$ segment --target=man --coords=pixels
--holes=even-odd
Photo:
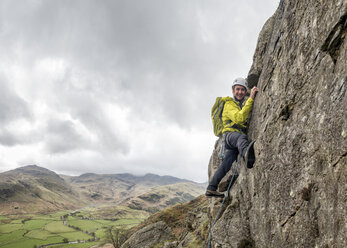
[[[251,89],[250,97],[244,102],[247,89],[247,83],[245,79],[241,78],[237,78],[232,84],[232,88],[233,98],[227,96],[222,115],[222,119],[224,127],[222,131],[225,142],[225,147],[227,150],[224,159],[212,178],[207,188],[206,195],[208,197],[224,197],[224,194],[217,191],[218,185],[221,180],[231,168],[232,164],[237,158],[238,154],[244,159],[248,168],[252,168],[255,160],[253,145],[254,145],[254,141],[249,143],[246,133],[247,120],[250,114],[256,94],[258,90],[257,86]]]

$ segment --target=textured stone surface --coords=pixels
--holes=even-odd
[[[208,224],[209,220],[208,215],[208,203],[206,197],[202,195],[187,203],[179,204],[161,211],[151,216],[140,225],[130,230],[131,236],[122,247],[124,248],[137,247],[164,247],[168,248],[177,247],[185,247],[198,248],[202,247],[208,235]]]
[[[250,170],[241,165],[240,175],[232,189],[232,200],[227,202],[223,212],[213,230],[212,247],[322,247],[326,248],[339,247],[347,247],[346,176],[347,135],[346,58],[346,29],[347,1],[335,0],[326,1],[318,0],[294,1],[282,0],[275,14],[266,22],[259,37],[253,63],[248,76],[251,85],[257,85],[260,90],[253,110],[249,135],[251,139],[257,139],[255,149],[257,160],[254,168]],[[209,172],[210,176],[218,165],[215,150],[210,161]],[[210,201],[210,214],[214,217],[220,202]]]
[[[122,245],[122,248],[148,248],[153,246],[164,241],[169,240],[174,238],[174,236],[170,228],[165,222],[161,221],[156,223],[146,226],[135,233]]]

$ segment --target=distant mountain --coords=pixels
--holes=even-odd
[[[135,197],[130,197],[124,200],[121,204],[129,207],[133,209],[142,210],[153,213],[178,203],[184,203],[189,201],[195,198],[203,193],[206,188],[206,186],[202,184],[198,184],[190,182],[182,182],[168,185],[158,186],[152,189],[148,192],[141,194]]]
[[[98,180],[102,178],[109,178],[109,179],[122,181],[131,184],[139,184],[137,183],[145,184],[149,186],[154,185],[156,186],[161,185],[165,185],[172,184],[180,182],[193,182],[191,181],[170,176],[161,176],[153,174],[148,173],[143,176],[136,176],[128,173],[118,174],[101,174],[87,173],[76,177],[69,177],[70,181],[74,183],[79,183],[88,181],[93,180]]]
[[[118,203],[122,201],[126,198],[133,197],[148,192],[148,190],[158,186],[175,184],[178,183],[190,183],[195,184],[194,182],[169,176],[160,176],[152,174],[147,174],[143,176],[136,176],[129,174],[100,174],[88,173],[75,177],[71,177],[63,176],[64,179],[73,187],[76,192],[79,192],[81,197],[87,201],[108,202],[113,202]]]
[[[111,206],[120,205],[124,205],[136,209],[142,209],[150,212],[154,212],[176,203],[185,202],[203,193],[204,186],[191,181],[177,178],[170,176],[160,176],[153,174],[147,174],[143,176],[136,176],[129,174],[100,174],[88,173],[77,176],[73,176],[59,175],[52,171],[35,165],[30,165],[2,173],[0,173],[0,214],[29,213],[51,211],[62,209],[73,209],[90,205],[95,205],[106,204]]]
[[[74,208],[80,206],[81,204],[78,199],[78,195],[64,179],[52,171],[35,165],[30,165],[2,173],[0,173],[0,214],[15,213],[42,212],[66,208]]]

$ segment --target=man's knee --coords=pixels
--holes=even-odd
[[[248,142],[248,138],[247,135],[237,132],[233,132],[228,135],[228,144],[232,147],[236,148],[240,148],[240,145],[242,145],[246,142]]]
[[[248,144],[248,139],[247,135],[243,134],[239,134],[241,135],[239,136],[237,142],[238,144],[241,143],[247,142]]]
[[[243,155],[244,157],[244,154],[247,148],[249,143],[247,135],[243,134],[239,137],[239,138],[237,142],[237,146],[242,157]]]

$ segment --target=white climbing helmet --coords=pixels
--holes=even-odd
[[[231,86],[232,90],[235,85],[240,85],[246,88],[247,91],[247,81],[243,78],[236,78],[233,82]]]

